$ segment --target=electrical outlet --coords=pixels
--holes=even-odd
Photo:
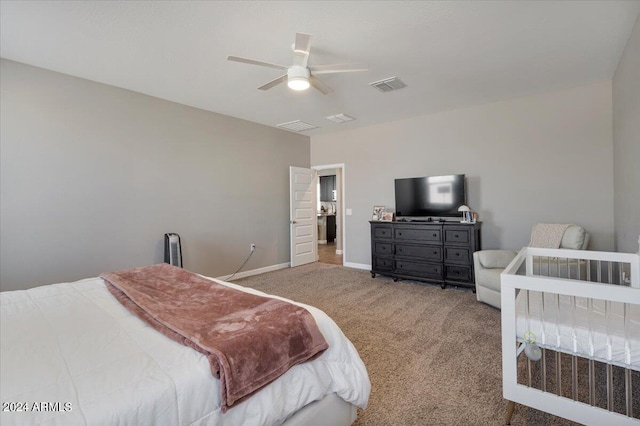
[[[255,251],[256,248],[256,244],[255,243],[251,243],[250,246],[250,250],[251,252]]]

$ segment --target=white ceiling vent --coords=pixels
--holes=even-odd
[[[400,81],[396,76],[389,78],[370,83],[368,84],[382,92],[387,92],[397,90],[406,87],[406,84]]]
[[[317,128],[317,126],[298,120],[285,123],[279,124],[278,123],[277,127],[297,132],[305,131]]]
[[[338,123],[342,123],[355,120],[356,119],[343,113],[335,115],[324,117],[327,119],[333,122]]]

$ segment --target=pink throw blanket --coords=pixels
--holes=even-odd
[[[242,401],[283,374],[294,365],[310,360],[329,347],[312,316],[306,309],[283,301],[242,292],[217,283],[185,270],[166,264],[159,264],[100,275],[113,295],[131,312],[165,335],[206,355],[210,363],[213,375],[220,379],[222,412],[226,412],[232,405]]]

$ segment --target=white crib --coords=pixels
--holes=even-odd
[[[522,250],[501,275],[503,397],[510,402],[507,413],[508,425],[515,402],[587,425],[640,425],[640,256],[635,254],[531,248],[527,247]]]

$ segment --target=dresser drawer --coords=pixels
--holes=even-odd
[[[450,281],[455,281],[471,283],[473,282],[472,274],[472,270],[470,266],[459,266],[445,265],[445,280]]]
[[[375,257],[373,259],[373,269],[377,271],[391,271],[393,268],[393,258]]]
[[[444,244],[469,244],[471,237],[471,229],[457,228],[459,229],[445,229],[444,234]]]
[[[394,238],[399,241],[409,241],[432,242],[438,242],[442,241],[442,230],[439,228],[406,228],[398,226],[393,230],[395,231]]]
[[[392,227],[390,226],[385,226],[377,225],[373,227],[373,237],[376,239],[391,239],[393,234],[392,231]]]
[[[407,275],[411,276],[411,275],[436,279],[442,279],[443,273],[442,268],[442,264],[436,263],[431,263],[417,262],[405,260],[400,260],[396,259],[395,264],[394,272],[398,274]]]
[[[373,253],[376,255],[391,255],[393,252],[392,248],[392,244],[389,242],[380,242],[376,241],[375,243],[374,241],[374,248]]]
[[[470,248],[449,246],[444,246],[445,258],[444,256],[445,262],[459,263],[466,264],[470,264],[471,260],[471,253]]]
[[[402,244],[397,243],[395,247],[395,255],[401,257],[413,257],[431,261],[442,261],[442,248],[438,246],[418,245]]]

